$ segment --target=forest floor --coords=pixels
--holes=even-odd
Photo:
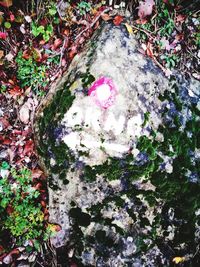
[[[35,112],[41,100],[47,93],[50,87],[67,69],[74,56],[81,51],[94,32],[99,26],[102,21],[108,21],[117,26],[123,23],[128,31],[138,37],[141,53],[151,58],[169,78],[176,70],[187,76],[200,80],[200,76],[198,68],[200,57],[199,47],[200,43],[200,23],[198,10],[190,10],[174,4],[174,1],[166,0],[160,1],[146,0],[134,6],[132,10],[126,10],[126,17],[120,8],[116,9],[105,5],[100,1],[70,1],[72,3],[61,1],[21,1],[1,0],[0,6],[0,138],[0,263],[11,266],[16,266],[15,262],[26,260],[46,266],[43,257],[47,251],[51,251],[51,246],[48,240],[49,235],[60,230],[58,225],[48,224],[48,196],[45,176],[38,164],[38,158],[34,147],[33,130],[33,121]]]

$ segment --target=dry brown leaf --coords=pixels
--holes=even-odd
[[[113,19],[107,14],[102,14],[101,17],[104,21],[107,21]]]
[[[2,50],[0,50],[0,60],[4,55],[4,51]]]
[[[57,38],[57,40],[56,38],[53,44],[52,49],[55,50],[62,44],[62,39],[61,38]]]
[[[11,0],[2,0],[1,2],[0,0],[0,5],[4,7],[9,7],[13,5],[13,1]]]
[[[147,50],[146,51],[148,56],[152,58],[154,57],[153,50],[153,46],[149,41],[147,45]]]

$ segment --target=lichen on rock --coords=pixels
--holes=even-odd
[[[49,204],[50,222],[61,224],[62,230],[51,240],[56,247],[67,245],[69,249],[73,246],[74,256],[85,266],[156,266],[160,264],[166,264],[168,260],[163,253],[162,245],[177,236],[189,214],[182,212],[182,206],[173,202],[179,193],[179,202],[186,197],[184,204],[189,207],[195,203],[195,208],[189,212],[194,221],[196,211],[200,206],[200,197],[198,192],[194,200],[189,194],[196,192],[200,184],[192,184],[188,177],[198,173],[197,160],[194,155],[192,166],[188,153],[198,154],[199,144],[197,140],[199,119],[198,84],[182,81],[177,77],[174,83],[170,84],[163,74],[152,62],[137,51],[137,42],[134,36],[129,34],[123,25],[117,27],[107,23],[102,26],[86,47],[85,51],[75,57],[69,69],[51,90],[38,111],[35,124],[36,141],[42,164],[48,174],[49,194]],[[176,219],[167,218],[179,207],[181,211],[178,228],[175,223]],[[180,194],[181,188],[188,189]],[[184,91],[189,100],[185,101]],[[164,224],[165,217],[170,221]],[[195,230],[195,223],[193,222],[193,234]],[[159,243],[159,238],[163,238],[163,242]],[[180,174],[183,179],[176,178]],[[182,161],[179,168],[178,161]],[[152,265],[145,265],[150,261]]]

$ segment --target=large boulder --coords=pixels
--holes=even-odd
[[[186,103],[181,106],[176,97],[179,89],[175,88],[178,81],[169,83],[167,79],[158,67],[150,60],[138,52],[138,44],[134,35],[130,34],[124,25],[116,27],[111,24],[104,24],[98,31],[81,54],[76,56],[72,62],[69,69],[50,91],[38,110],[35,122],[35,131],[37,148],[41,163],[48,175],[49,203],[50,222],[60,224],[62,230],[51,240],[56,248],[67,244],[69,255],[74,255],[85,266],[142,266],[142,260],[147,262],[152,257],[161,259],[157,262],[166,262],[162,250],[154,240],[164,235],[161,223],[164,217],[162,208],[167,197],[173,197],[180,189],[177,180],[167,196],[166,177],[171,177],[175,167],[173,163],[179,155],[175,151],[174,139],[169,144],[166,140],[167,134],[176,136],[181,125],[177,124],[177,131],[166,131],[169,119],[179,120],[173,116],[163,117],[164,112],[173,108],[175,112],[185,112],[190,121],[191,115]],[[199,104],[197,98],[199,84],[192,85],[184,81],[181,86],[181,92],[191,90],[192,97],[196,110]],[[166,240],[163,236],[163,242],[173,239],[176,231],[172,222],[171,229],[165,228]],[[167,212],[174,212],[173,207],[166,205]],[[187,123],[185,118],[182,127]],[[156,189],[161,184],[163,188]],[[177,138],[176,142],[182,142]],[[188,149],[187,145],[183,153]],[[144,255],[138,258],[138,254]],[[184,135],[185,141],[188,137]],[[199,193],[197,199],[199,204]],[[194,122],[196,128],[196,118]]]

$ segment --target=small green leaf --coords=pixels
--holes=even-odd
[[[1,168],[5,170],[9,169],[10,167],[10,165],[5,161],[3,162],[2,163]]]
[[[53,7],[49,9],[49,13],[52,17],[53,16],[57,13],[57,11],[56,7]]]
[[[9,22],[5,22],[4,25],[6,29],[10,29],[11,27],[11,23]]]

